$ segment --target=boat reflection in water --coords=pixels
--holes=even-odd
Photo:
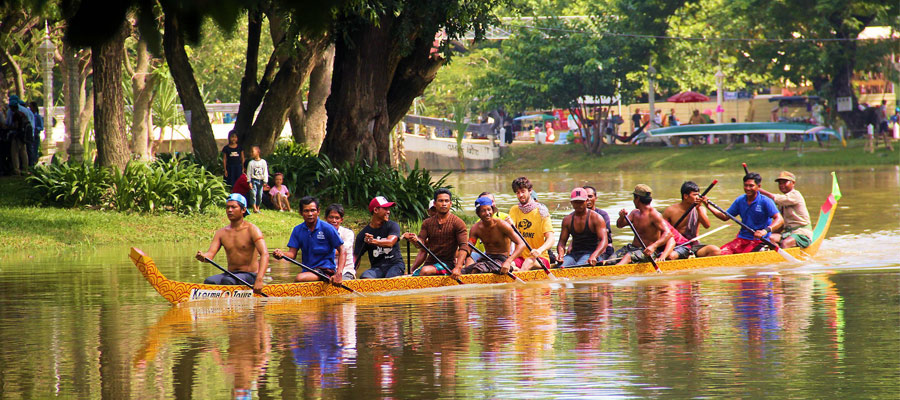
[[[148,329],[134,358],[140,398],[162,393],[167,397],[297,397],[494,397],[597,395],[762,394],[780,385],[797,394],[816,394],[817,386],[803,388],[811,370],[839,374],[844,353],[842,298],[828,274],[783,276],[766,274],[719,280],[636,281],[629,284],[606,282],[577,283],[571,288],[531,284],[409,295],[304,299],[231,299],[189,303],[172,308]]]

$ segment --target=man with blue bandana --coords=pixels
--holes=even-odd
[[[525,248],[524,242],[514,232],[511,225],[502,219],[494,217],[494,204],[491,198],[487,196],[476,198],[475,205],[475,211],[480,220],[471,227],[468,241],[474,245],[479,240],[483,243],[485,255],[493,260],[497,265],[487,260],[482,259],[465,267],[462,272],[466,274],[475,273],[500,273],[504,274],[510,271],[513,265],[513,260],[519,257]],[[515,244],[511,257],[509,251],[511,242]]]
[[[232,193],[226,199],[226,215],[230,224],[216,231],[209,248],[206,252],[197,251],[196,258],[202,262],[206,258],[213,259],[221,247],[225,248],[227,260],[227,269],[235,275],[249,283],[253,284],[255,292],[259,293],[264,285],[263,279],[268,267],[268,252],[264,238],[259,228],[243,219],[249,214],[246,199],[241,194]],[[204,282],[205,284],[228,285],[237,285],[242,284],[225,273],[208,277]]]

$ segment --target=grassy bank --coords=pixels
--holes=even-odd
[[[0,182],[0,244],[0,254],[18,252],[59,252],[87,247],[111,244],[125,244],[161,242],[184,242],[210,239],[214,231],[228,223],[223,208],[211,213],[188,215],[178,215],[169,213],[147,214],[85,209],[69,209],[34,206],[27,196],[28,188],[23,178],[1,177]],[[270,246],[282,246],[286,241],[291,229],[303,221],[298,213],[284,213],[265,209],[262,214],[253,214],[247,219],[259,227],[267,238]],[[369,217],[367,210],[349,209],[345,218],[345,225],[357,232],[368,221]]]
[[[530,144],[514,145],[501,159],[496,168],[513,168],[517,170],[592,171],[641,170],[693,170],[731,168],[744,162],[755,168],[766,167],[778,168],[832,166],[875,166],[900,164],[900,145],[895,144],[893,153],[881,147],[873,154],[863,152],[864,140],[851,140],[845,148],[838,142],[833,140],[821,150],[815,142],[804,143],[803,152],[798,154],[798,144],[793,142],[789,151],[782,151],[783,143],[768,143],[761,147],[754,144],[741,144],[730,150],[725,151],[725,145],[706,145],[673,148],[617,145],[604,147],[602,156],[586,154],[581,144],[555,145],[538,145]]]

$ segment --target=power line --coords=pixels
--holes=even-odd
[[[636,38],[674,40],[697,41],[749,42],[772,42],[776,43],[797,42],[842,42],[857,41],[880,40],[893,40],[890,38],[885,39],[879,38],[773,38],[727,38],[713,37],[709,38],[659,35],[652,35],[636,34],[602,31],[590,31],[570,29],[546,27],[541,27],[530,25],[517,25],[509,24],[515,27],[546,31],[612,36]]]

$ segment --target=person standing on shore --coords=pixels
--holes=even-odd
[[[260,206],[262,202],[264,186],[267,184],[269,176],[267,162],[260,157],[260,148],[254,145],[251,149],[251,154],[252,160],[248,163],[247,170],[247,174],[250,179],[251,193],[250,203],[253,208],[255,213],[260,213]]]
[[[220,248],[225,247],[227,259],[227,269],[235,275],[253,285],[253,291],[259,293],[264,285],[264,276],[268,268],[268,252],[263,235],[259,228],[243,219],[248,214],[246,199],[241,194],[231,194],[226,199],[226,215],[230,224],[216,231],[209,248],[206,252],[197,251],[196,258],[201,262],[207,259],[213,259]],[[223,273],[205,278],[204,284],[223,285],[238,285],[243,284],[227,274]]]
[[[222,148],[224,175],[226,184],[232,187],[243,172],[244,159],[243,149],[238,143],[238,136],[236,131],[232,130],[228,135],[229,143]]]
[[[784,227],[774,231],[770,237],[771,240],[785,248],[798,247],[806,248],[811,244],[812,228],[810,218],[803,195],[794,188],[796,180],[795,175],[787,171],[782,171],[775,181],[778,183],[781,194],[774,194],[760,188],[758,192],[774,201],[784,219]]]

